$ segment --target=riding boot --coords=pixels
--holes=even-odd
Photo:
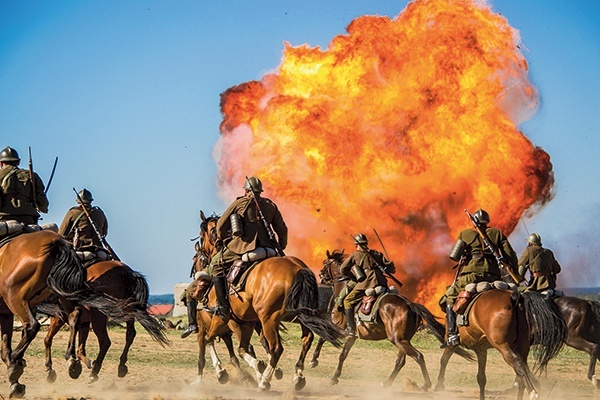
[[[228,288],[225,276],[217,276],[213,278],[214,287],[217,299],[217,306],[211,321],[211,325],[208,332],[205,337],[208,342],[223,333],[225,333],[225,329],[229,320],[230,312]]]
[[[348,336],[356,337],[356,325],[354,313],[354,309],[350,308],[351,309],[344,309],[345,313],[346,319],[347,324],[345,334]]]
[[[460,337],[458,333],[457,323],[456,318],[456,314],[453,309],[452,305],[447,305],[446,310],[447,334],[447,341],[440,347],[442,348],[459,345],[460,343]]]
[[[198,304],[197,300],[191,298],[187,298],[186,302],[188,321],[188,327],[181,333],[181,338],[187,338],[190,334],[198,332],[197,318],[197,304]]]

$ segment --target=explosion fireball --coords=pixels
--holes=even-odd
[[[246,175],[256,175],[263,181],[265,195],[279,204],[290,231],[288,254],[297,255],[317,272],[328,249],[354,249],[349,235],[364,232],[370,239],[370,247],[382,249],[372,231],[376,228],[397,268],[396,277],[405,283],[402,292],[432,308],[453,278],[452,263],[447,256],[459,231],[471,226],[463,210],[483,208],[489,212],[494,226],[510,234],[526,210],[534,211],[551,199],[554,180],[549,154],[534,145],[516,126],[535,114],[539,104],[538,90],[527,80],[528,66],[521,50],[519,33],[502,16],[494,13],[486,2],[471,0],[414,0],[397,17],[362,16],[349,23],[347,34],[334,37],[327,49],[285,43],[282,60],[276,72],[255,81],[243,83],[224,92],[221,99],[221,137],[214,150],[219,169],[217,180],[221,197],[228,202],[239,195]]]

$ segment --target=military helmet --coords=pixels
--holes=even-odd
[[[354,243],[357,244],[366,244],[368,243],[368,239],[367,238],[364,234],[360,233],[354,237]]]
[[[474,219],[477,224],[487,224],[490,222],[490,218],[488,213],[484,210],[482,209],[478,209],[473,215]]]
[[[87,204],[91,203],[93,200],[92,193],[88,190],[85,188],[78,192],[78,196],[77,201],[80,202]],[[80,200],[81,198],[81,202]]]
[[[262,183],[258,177],[253,176],[245,180],[247,181],[245,183],[245,184],[243,188],[247,190],[253,190],[253,191],[258,193],[263,192],[262,185]]]
[[[11,147],[7,146],[0,153],[0,162],[20,161],[20,159],[17,151]]]
[[[542,246],[541,238],[540,235],[534,232],[535,233],[531,233],[527,238],[527,242],[533,245],[540,246]]]

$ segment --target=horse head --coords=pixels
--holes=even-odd
[[[216,229],[219,216],[213,213],[212,215],[207,218],[201,210],[200,215],[202,222],[201,221],[199,236],[200,240],[195,245],[195,250],[196,252],[193,258],[193,270],[196,272],[204,270],[208,267],[212,258],[220,248],[218,241],[217,229]]]
[[[342,276],[340,267],[343,262],[348,256],[344,252],[344,250],[337,250],[337,249],[330,253],[327,249],[327,258],[323,262],[323,267],[320,272],[319,275],[322,284],[333,285]]]

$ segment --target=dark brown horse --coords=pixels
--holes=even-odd
[[[485,396],[487,351],[491,348],[497,349],[505,360],[515,371],[518,387],[517,398],[522,399],[525,388],[529,392],[530,398],[539,398],[538,384],[529,367],[527,361],[532,343],[537,343],[533,348],[534,362],[534,370],[543,371],[547,366],[549,360],[558,354],[567,335],[566,324],[556,304],[547,297],[536,292],[526,292],[519,295],[514,291],[494,289],[483,293],[475,301],[468,315],[469,325],[459,327],[461,346],[474,350],[477,356],[478,364],[477,380],[480,391],[479,397],[483,400]],[[449,359],[458,346],[452,346],[446,348],[441,358],[436,390],[442,390],[444,386],[445,372]]]
[[[338,345],[342,333],[328,318],[316,311],[318,307],[318,287],[315,275],[301,260],[295,257],[286,256],[269,258],[258,263],[248,275],[244,289],[230,298],[232,318],[241,328],[240,335],[239,353],[242,358],[251,357],[250,340],[255,327],[260,326],[261,338],[269,356],[269,362],[265,370],[261,375],[258,384],[259,389],[268,390],[283,350],[280,333],[284,319],[293,319],[300,324],[302,332],[302,350],[296,365],[296,372],[294,377],[295,389],[299,390],[305,386],[305,378],[303,374],[305,358],[314,338],[313,332],[323,337],[334,345]],[[214,228],[208,230],[209,223],[202,222],[200,236],[208,238],[215,236]],[[211,295],[209,305],[214,306],[214,296]],[[210,240],[205,241],[211,245]]]
[[[53,293],[62,298],[78,304],[94,306],[104,313],[110,315],[120,315],[117,304],[106,297],[93,293],[87,285],[85,279],[85,270],[76,255],[72,247],[57,234],[51,231],[39,231],[20,235],[0,248],[0,326],[2,337],[2,345],[1,356],[8,369],[8,379],[11,386],[10,397],[21,397],[25,395],[25,386],[18,381],[23,372],[25,365],[23,357],[30,343],[36,336],[40,328],[40,323],[36,320],[33,308],[44,301]],[[13,315],[16,315],[23,325],[22,337],[16,348],[12,350]]]
[[[597,389],[600,389],[600,381],[595,375],[596,362],[600,359],[600,302],[588,300],[570,296],[556,298],[555,301],[565,319],[568,330],[568,335],[565,342],[567,345],[579,350],[586,352],[590,357],[588,368],[587,377]]]
[[[163,346],[169,343],[164,331],[164,326],[154,317],[148,313],[149,288],[145,277],[122,262],[112,260],[95,263],[87,268],[86,281],[95,292],[102,293],[118,301],[123,311],[123,316],[119,319],[126,323],[126,342],[119,361],[118,370],[118,377],[124,377],[128,372],[127,362],[129,351],[136,335],[135,322],[139,322],[152,338]],[[75,353],[76,334],[79,340],[76,353],[76,358],[71,361],[69,373],[72,378],[77,378],[81,372],[81,363],[92,369],[89,378],[90,382],[97,380],[106,354],[111,344],[107,329],[108,317],[96,308],[66,306],[67,312],[75,314],[68,317],[75,320],[71,325],[72,329],[67,355]],[[56,373],[52,367],[51,348],[53,339],[56,334],[65,323],[65,316],[51,316],[51,323],[45,339],[47,380],[52,383],[56,378]],[[93,362],[86,356],[86,344],[90,329],[90,324],[98,340],[99,350],[96,358]]]
[[[398,374],[405,364],[407,354],[420,366],[424,382],[422,389],[426,390],[432,385],[423,354],[411,344],[411,340],[417,330],[426,325],[438,340],[442,343],[444,339],[445,327],[439,323],[427,308],[420,304],[412,302],[403,296],[396,294],[389,294],[382,299],[378,310],[378,317],[374,323],[362,323],[357,326],[359,339],[377,341],[387,339],[397,347],[398,353],[394,367],[390,375],[382,384],[386,387],[392,384]],[[346,256],[343,251],[336,250],[331,253],[327,250],[327,257],[323,262],[323,268],[320,273],[321,282],[333,286],[333,294],[330,309],[332,319],[339,327],[346,327],[345,313],[334,305],[333,299],[337,297],[346,284],[341,273],[341,265]],[[331,379],[331,384],[337,384],[342,371],[343,364],[357,339],[357,337],[348,337],[340,354],[337,368]],[[318,359],[324,340],[320,338],[311,361],[311,366],[318,366]],[[459,348],[458,353],[469,360],[474,359],[466,352]]]

